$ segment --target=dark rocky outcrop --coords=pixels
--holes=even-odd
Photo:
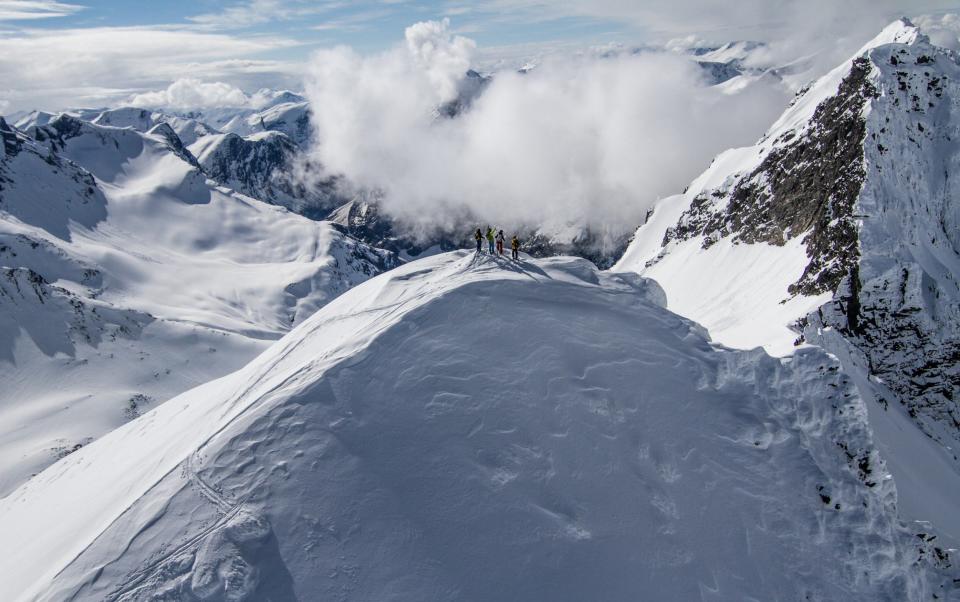
[[[855,60],[848,76],[841,83],[838,93],[819,105],[806,131],[801,135],[791,130],[781,136],[759,166],[728,191],[716,190],[698,195],[675,227],[668,230],[663,243],[703,235],[705,249],[722,237],[732,236],[735,241],[751,244],[762,242],[780,246],[790,239],[802,235],[810,261],[801,278],[789,289],[791,294],[812,295],[834,291],[858,261],[857,232],[854,208],[864,180],[863,144],[866,131],[863,110],[877,92],[868,79],[871,68],[868,58]]]

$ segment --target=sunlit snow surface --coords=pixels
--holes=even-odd
[[[521,263],[456,251],[415,262],[364,283],[332,301],[242,370],[177,397],[66,458],[0,502],[0,538],[17,553],[3,558],[0,597],[7,599],[171,599],[522,600],[748,599],[883,600],[921,599],[940,588],[939,578],[922,559],[917,538],[896,522],[893,488],[869,438],[863,404],[833,361],[817,349],[802,350],[790,361],[713,347],[698,326],[664,309],[658,286],[632,276],[601,273],[583,260],[565,258]]]

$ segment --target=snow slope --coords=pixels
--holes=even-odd
[[[711,346],[699,327],[663,309],[659,287],[633,276],[601,273],[585,260],[565,258],[517,263],[456,251],[414,262],[364,283],[334,300],[240,371],[179,396],[66,458],[0,502],[0,539],[19,552],[0,558],[0,597],[9,600],[267,599],[410,600],[573,600],[694,599],[918,600],[957,594],[932,545],[896,522],[893,485],[871,442],[863,404],[851,384],[824,353],[809,348],[787,360]]]
[[[742,348],[762,346],[776,355],[789,355],[797,344],[815,343],[840,357],[870,404],[875,433],[898,482],[904,517],[928,521],[955,545],[960,545],[960,520],[956,501],[960,488],[960,240],[960,191],[956,187],[960,60],[955,52],[932,45],[919,29],[906,21],[894,22],[850,60],[805,90],[756,146],[722,153],[684,194],[661,201],[615,269],[639,272],[664,286],[670,308],[703,324],[719,342]]]
[[[0,383],[0,496],[60,457],[178,393],[238,368],[342,291],[393,265],[394,257],[346,237],[330,224],[314,222],[208,182],[171,127],[163,122],[144,134],[133,129],[95,125],[64,114],[31,131],[40,143],[0,123],[5,152],[0,159]]]

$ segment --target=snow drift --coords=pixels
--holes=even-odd
[[[334,300],[242,370],[179,396],[61,461],[0,502],[0,539],[17,552],[2,559],[0,597],[11,600],[265,599],[420,600],[748,599],[879,600],[925,599],[947,587],[932,546],[896,522],[893,484],[871,442],[863,402],[832,359],[810,348],[787,360],[711,346],[698,326],[663,309],[660,288],[635,276],[600,273],[585,260],[561,259],[517,263],[456,252],[414,262],[364,283]]]

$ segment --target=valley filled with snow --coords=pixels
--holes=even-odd
[[[0,117],[0,600],[960,600],[960,34],[947,36],[949,18],[897,19],[845,60],[825,69],[817,52],[794,52],[788,61],[773,42],[707,43],[692,36],[660,45],[592,48],[567,60],[527,61],[522,68],[479,71],[470,66],[474,42],[451,30],[447,19],[407,27],[404,44],[371,57],[345,47],[317,52],[303,92],[267,88],[248,94],[220,84],[183,80],[100,108],[37,109]],[[472,232],[487,223],[519,237],[520,258],[473,251]],[[753,145],[725,149],[702,165],[719,141],[751,144],[745,136],[774,106],[781,116],[765,121]],[[194,107],[174,98],[211,89],[229,99]],[[655,199],[693,165],[683,192]],[[659,89],[639,86],[650,73],[663,73]]]

